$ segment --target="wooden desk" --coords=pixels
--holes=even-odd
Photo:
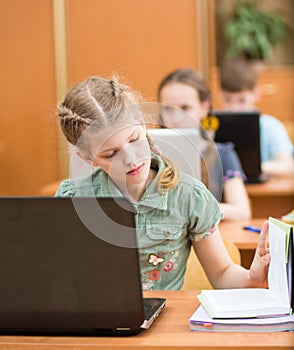
[[[254,232],[244,230],[242,226],[252,225],[261,228],[262,224],[266,219],[244,219],[242,220],[225,220],[221,222],[219,227],[222,237],[227,240],[233,241],[240,251],[241,257],[241,263],[243,267],[249,268],[251,264],[254,255],[258,240],[259,234]]]
[[[193,349],[219,350],[230,349],[262,349],[267,350],[276,349],[293,349],[294,341],[294,333],[283,332],[275,333],[216,333],[194,332],[190,332],[188,319],[198,307],[199,303],[196,297],[197,292],[191,291],[155,291],[143,293],[147,296],[167,297],[167,305],[157,320],[150,329],[133,336],[125,337],[86,337],[26,336],[0,336],[0,350],[92,350],[104,349],[113,350],[154,350],[158,349],[163,350],[173,350],[178,349],[182,350]]]
[[[247,192],[251,201],[253,217],[255,218],[266,217],[273,216],[271,217],[279,218],[294,209],[294,175],[290,176],[285,176],[272,178],[265,182],[260,184],[247,184],[246,186]]]

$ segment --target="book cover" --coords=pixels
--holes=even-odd
[[[216,331],[221,332],[231,332],[235,331],[240,332],[273,332],[290,331],[294,331],[294,315],[286,315],[278,317],[255,318],[249,318],[221,319],[212,319],[201,304],[189,320],[190,326],[190,331],[212,332]]]

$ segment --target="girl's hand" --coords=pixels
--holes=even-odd
[[[268,247],[267,243],[268,233],[268,228],[269,226],[268,221],[265,221],[262,227],[258,242],[258,245],[256,249],[254,258],[249,271],[249,276],[251,284],[257,287],[266,288],[268,287],[268,271],[270,260],[270,256]]]

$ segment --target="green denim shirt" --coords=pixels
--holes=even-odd
[[[215,229],[222,217],[218,203],[214,197],[201,182],[186,174],[181,173],[179,184],[174,188],[161,195],[157,190],[157,177],[151,183],[143,194],[138,202],[131,202],[137,208],[136,222],[137,238],[140,251],[140,259],[142,286],[143,290],[181,289],[183,281],[192,240],[201,240],[210,235]],[[82,196],[119,197],[123,195],[104,171],[99,169],[88,177],[63,181],[54,196]],[[160,156],[152,154],[152,167],[158,169],[157,175],[166,167]]]

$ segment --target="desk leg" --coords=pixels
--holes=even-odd
[[[253,260],[254,254],[255,254],[255,250],[241,250],[240,248],[241,261],[241,265],[246,268],[249,269]]]

